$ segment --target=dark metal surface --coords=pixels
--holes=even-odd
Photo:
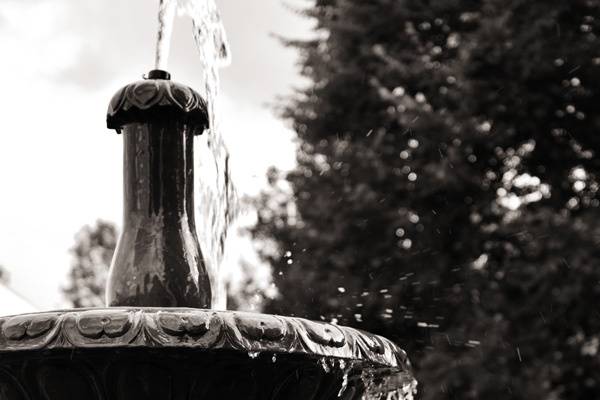
[[[171,76],[169,72],[163,70],[155,69],[156,70],[151,70],[147,75],[147,79],[159,79],[170,80]]]
[[[116,249],[109,276],[106,294],[108,306],[184,307],[211,308],[211,282],[198,242],[194,217],[194,135],[202,132],[206,126],[205,106],[199,95],[187,87],[166,80],[148,80],[128,86],[117,94],[111,103],[108,114],[108,126],[120,129],[124,134],[124,211],[123,230]],[[152,77],[164,71],[151,71]]]
[[[193,180],[194,176],[193,159],[193,132],[190,127],[177,121],[168,121],[161,122],[127,124],[124,129],[124,216],[123,231],[119,240],[109,275],[107,290],[107,305],[112,306],[182,307],[209,308],[211,304],[211,288],[209,276],[203,260],[197,237],[194,218]]]
[[[400,390],[411,391],[414,384],[405,352],[387,339],[349,328],[295,318],[259,314],[183,309],[112,308],[55,312],[0,318],[0,399],[52,400],[69,398],[97,400],[138,399],[308,400],[335,399],[341,391],[343,399],[360,399],[366,391],[385,393]]]
[[[331,369],[325,370],[316,360],[296,355],[278,355],[274,362],[271,354],[263,354],[252,359],[245,354],[233,352],[204,352],[192,350],[119,349],[110,352],[93,350],[61,351],[48,353],[42,352],[33,352],[15,357],[10,355],[4,358],[0,372],[0,397],[5,400],[239,400],[359,400],[368,389],[370,380],[362,378],[360,370],[347,367],[331,360]]]
[[[129,123],[150,123],[158,121],[175,120],[190,125],[196,135],[202,134],[204,130],[208,128],[208,118],[206,101],[196,92],[187,86],[165,79],[149,79],[130,84],[122,88],[115,94],[110,103],[107,115],[107,127],[119,131]]]

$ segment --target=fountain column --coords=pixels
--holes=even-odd
[[[211,308],[211,283],[198,242],[194,218],[194,185],[193,148],[194,136],[202,133],[207,127],[206,105],[199,95],[189,88],[172,82],[168,73],[156,69],[148,75],[148,79],[126,87],[113,98],[108,116],[108,125],[124,135],[124,212],[123,229],[110,270],[106,296],[108,306],[180,307]]]

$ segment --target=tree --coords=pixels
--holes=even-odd
[[[104,294],[108,271],[117,242],[117,230],[113,223],[98,220],[95,225],[83,227],[76,236],[76,243],[72,250],[73,260],[69,277],[69,284],[63,291],[68,300],[72,303],[73,307],[101,307],[105,305]]]
[[[273,265],[275,284],[284,295],[267,305],[267,311],[347,323],[388,336],[407,348],[416,366],[423,399],[590,398],[600,395],[597,354],[599,318],[584,305],[600,301],[597,241],[598,192],[596,152],[600,151],[596,133],[600,120],[592,110],[600,99],[600,57],[597,38],[599,1],[518,0],[514,1],[330,0],[318,0],[303,13],[316,21],[315,40],[287,42],[299,50],[302,73],[313,83],[283,106],[283,115],[292,121],[299,138],[298,167],[287,175],[271,172],[272,188],[259,199],[259,220],[252,232],[256,238],[274,244],[262,255]]]

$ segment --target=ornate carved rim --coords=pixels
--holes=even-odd
[[[143,122],[150,122],[156,119],[164,119],[174,116],[183,122],[193,123],[198,126],[198,134],[208,127],[207,105],[204,99],[194,90],[184,85],[169,80],[155,79],[149,79],[130,84],[120,89],[113,97],[109,105],[107,116],[107,125],[109,129],[119,130],[128,123]]]
[[[397,369],[408,372],[411,368],[406,352],[387,339],[351,328],[297,318],[260,314],[194,309],[119,308],[103,309],[82,309],[13,316],[0,318],[0,354],[32,350],[122,348],[191,348],[205,350],[231,350],[252,353],[266,352],[296,354],[368,362],[380,367]]]

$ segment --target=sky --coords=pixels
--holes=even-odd
[[[120,224],[122,201],[122,138],[105,128],[105,118],[108,102],[117,89],[138,79],[153,67],[158,0],[0,0],[0,74],[3,78],[0,104],[0,264],[9,271],[12,288],[41,311],[66,306],[59,290],[65,283],[71,260],[69,249],[73,246],[75,233],[85,224],[92,224],[99,218]],[[256,194],[265,184],[265,172],[271,164],[286,170],[294,166],[294,135],[286,123],[275,116],[272,106],[278,96],[285,96],[304,83],[298,74],[295,51],[285,48],[271,34],[303,39],[310,35],[311,22],[290,11],[307,3],[301,0],[218,0],[232,49],[233,64],[222,71],[221,124],[231,155],[234,177],[241,194]],[[169,68],[174,80],[197,88],[201,87],[200,65],[191,32],[191,20],[178,18],[174,31]]]

